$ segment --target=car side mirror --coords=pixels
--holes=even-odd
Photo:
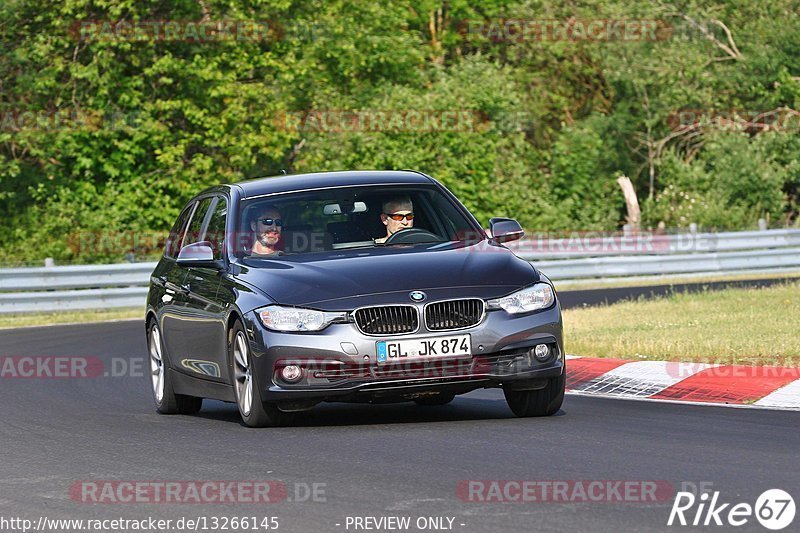
[[[496,241],[500,243],[508,242],[520,239],[524,236],[524,231],[517,220],[506,218],[493,218],[489,221],[492,238]]]
[[[187,245],[180,250],[177,259],[177,264],[182,267],[194,267],[222,269],[222,261],[214,259],[214,255],[211,243],[207,241],[203,241]]]

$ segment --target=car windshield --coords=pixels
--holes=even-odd
[[[238,258],[314,253],[352,248],[450,242],[455,241],[478,240],[484,237],[479,227],[475,226],[449,198],[434,186],[361,186],[278,194],[243,200],[239,214],[236,249]]]

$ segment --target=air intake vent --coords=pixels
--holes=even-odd
[[[413,306],[401,305],[394,305],[390,306],[369,307],[356,310],[354,314],[356,324],[363,333],[370,335],[394,335],[415,332],[419,327],[419,321],[417,309]]]
[[[427,330],[438,331],[468,328],[477,324],[481,321],[484,313],[484,301],[480,299],[465,299],[430,303],[425,310],[425,318]]]

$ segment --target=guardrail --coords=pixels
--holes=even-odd
[[[629,256],[568,259],[557,261],[532,261],[535,266],[542,271],[553,281],[578,280],[593,278],[622,277],[631,277],[651,275],[701,274],[761,272],[767,270],[791,267],[800,268],[800,248],[786,248],[775,250],[760,250],[754,251],[667,255],[663,256]]]
[[[713,233],[689,233],[666,235],[632,232],[615,235],[594,236],[592,232],[576,233],[560,238],[530,236],[524,240],[508,243],[508,247],[521,257],[531,260],[562,259],[573,258],[630,255],[634,256],[655,255],[691,254],[800,247],[800,230],[781,229],[757,231]]]
[[[0,314],[59,311],[104,308],[144,307],[150,276],[157,263],[129,263],[123,264],[38,267],[32,268],[0,269]]]
[[[647,276],[690,274],[721,274],[800,270],[800,230],[767,230],[761,231],[707,234],[693,233],[672,235],[628,234],[609,236],[596,236],[586,233],[562,239],[531,238],[507,244],[517,255],[530,261],[553,280],[558,282],[613,278],[632,279]],[[32,268],[0,269],[0,314],[144,306],[150,275],[156,263],[130,263],[109,265],[59,266]]]

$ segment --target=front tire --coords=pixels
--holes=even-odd
[[[562,405],[564,397],[566,380],[566,370],[559,376],[548,380],[548,384],[542,389],[526,391],[515,391],[510,388],[504,388],[504,394],[509,407],[517,417],[529,417],[550,416],[558,412]]]
[[[173,389],[172,372],[166,359],[162,335],[159,327],[155,320],[151,320],[148,330],[148,349],[150,357],[151,383],[154,400],[157,412],[161,414],[183,414],[188,415],[195,414],[201,410],[203,399],[197,397],[175,394]]]
[[[232,369],[233,382],[238,408],[244,424],[250,427],[264,427],[283,426],[291,424],[294,419],[293,413],[287,413],[280,411],[274,403],[262,401],[257,373],[253,371],[252,359],[247,338],[241,322],[237,320],[231,329],[228,336],[229,358]]]

